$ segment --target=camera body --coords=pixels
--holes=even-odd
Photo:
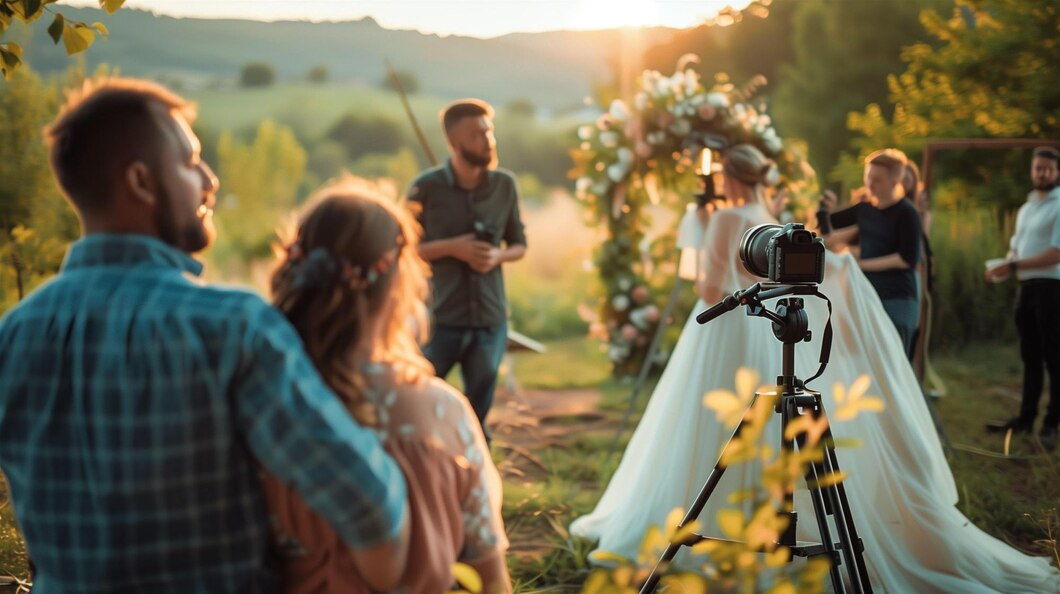
[[[473,231],[474,237],[477,241],[481,241],[493,244],[495,243],[496,229],[491,225],[480,219],[476,219],[473,223]]]
[[[740,257],[746,270],[757,276],[767,278],[772,282],[784,284],[809,283],[819,283],[823,281],[824,271],[825,248],[823,239],[805,228],[802,224],[790,223],[784,225],[770,224],[757,225],[744,234],[740,247]]]

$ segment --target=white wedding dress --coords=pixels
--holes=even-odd
[[[860,439],[860,447],[837,449],[839,465],[849,476],[845,483],[855,526],[866,547],[864,553],[874,591],[895,594],[924,593],[1060,593],[1060,573],[1043,558],[1028,556],[980,530],[958,511],[955,483],[915,377],[902,350],[900,339],[874,290],[849,254],[828,253],[821,291],[833,301],[833,343],[828,370],[808,387],[821,392],[836,439]],[[572,533],[598,541],[598,550],[635,558],[648,527],[662,524],[673,508],[688,510],[731,434],[703,403],[703,396],[712,389],[733,389],[738,367],[757,369],[763,384],[771,384],[781,370],[782,344],[774,338],[769,320],[747,317],[742,306],[701,327],[691,316],[616,471],[594,511],[571,524]],[[762,205],[756,204],[715,212],[703,236],[706,277],[725,294],[763,280],[747,273],[736,256],[743,232],[756,224],[777,222]],[[881,398],[887,407],[880,413],[862,412],[850,421],[836,421],[832,384],[839,382],[848,388],[861,373],[868,373],[873,383],[868,393]],[[715,519],[718,509],[729,507],[728,494],[756,483],[758,468],[741,464],[728,470],[700,517],[703,534],[722,536]],[[816,372],[828,306],[813,296],[805,298],[813,341],[796,345],[796,375],[805,380]],[[820,541],[804,483],[796,493],[800,540]],[[774,447],[779,446],[779,415],[775,415],[764,435]],[[688,563],[689,549],[683,548],[676,561]],[[694,311],[702,311],[707,306],[700,300]]]

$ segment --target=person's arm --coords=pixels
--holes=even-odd
[[[1060,264],[1060,248],[1056,247],[1048,247],[1045,251],[1030,257],[1010,260],[1014,264],[1009,264],[1010,267],[1017,269],[1030,269],[1051,267]]]
[[[854,240],[858,236],[856,204],[838,211],[834,211],[837,201],[836,195],[828,189],[822,196],[817,215],[818,228],[827,248],[834,250]]]
[[[248,325],[242,340],[240,366],[228,389],[237,416],[235,420],[251,452],[267,470],[283,482],[292,484],[309,506],[322,516],[353,551],[359,571],[374,589],[387,590],[394,588],[406,564],[409,526],[404,478],[397,464],[386,454],[374,432],[355,424],[342,402],[327,388],[300,347],[302,341],[278,311],[263,305]]]
[[[858,236],[858,229],[855,225],[839,229],[834,229],[829,233],[822,236],[828,249],[835,251],[844,246],[849,246]]]
[[[913,267],[898,253],[896,252],[888,255],[859,260],[859,267],[866,272],[873,272],[889,270],[905,270]]]
[[[469,263],[486,257],[492,247],[489,243],[475,240],[472,232],[462,235],[419,243],[418,248],[418,253],[425,261],[432,261],[446,257],[451,257]]]
[[[506,222],[502,238],[506,247],[491,246],[488,252],[479,256],[468,262],[473,269],[480,273],[487,273],[495,267],[504,263],[517,261],[523,258],[526,252],[526,243],[525,228],[520,216],[519,197],[514,179],[510,179],[512,207]]]
[[[1011,250],[1007,259],[1003,262],[986,270],[985,277],[987,281],[995,282],[1006,280],[1015,270],[1051,267],[1060,264],[1060,247],[1049,247],[1045,251],[1030,257],[1020,259],[1015,258]]]

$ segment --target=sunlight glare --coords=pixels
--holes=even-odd
[[[578,27],[591,28],[605,28],[651,26],[656,23],[659,16],[659,6],[657,0],[588,0],[582,3],[582,9],[578,19]]]

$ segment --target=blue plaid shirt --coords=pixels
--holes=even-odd
[[[326,388],[302,350],[299,337],[280,314],[252,292],[198,285],[199,263],[156,239],[135,235],[90,235],[71,246],[60,274],[0,320],[0,465],[8,480],[16,516],[37,570],[34,593],[125,592],[166,593],[269,592],[277,587],[269,562],[268,521],[255,458],[282,480],[290,482],[351,546],[371,546],[398,532],[406,494],[403,476],[371,432],[354,424],[338,399]]]

